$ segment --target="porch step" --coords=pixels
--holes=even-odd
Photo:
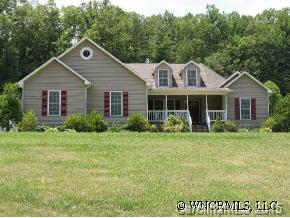
[[[208,125],[207,127],[207,123],[192,123],[192,132],[209,132]]]

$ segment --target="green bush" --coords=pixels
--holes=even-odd
[[[132,131],[143,132],[147,130],[149,126],[149,123],[147,119],[143,114],[139,113],[136,112],[136,113],[131,114],[128,119],[127,129],[130,131]]]
[[[163,131],[168,132],[185,132],[189,131],[189,128],[187,124],[184,120],[177,117],[173,115],[170,115],[162,125]]]
[[[87,132],[88,129],[85,116],[83,115],[71,115],[67,117],[64,123],[65,128],[68,129],[72,129],[78,132]]]
[[[272,130],[275,124],[275,121],[273,117],[269,117],[262,125],[261,128],[270,128]]]
[[[44,132],[58,132],[60,131],[56,128],[49,128]]]
[[[48,129],[51,128],[45,125],[38,125],[37,127],[36,125],[35,131],[40,132],[44,132]]]
[[[239,128],[233,121],[225,121],[224,126],[223,124],[224,130],[224,131],[229,132],[238,132]]]
[[[224,127],[220,117],[217,117],[216,121],[215,122],[212,127],[212,132],[224,132]]]
[[[126,127],[128,127],[126,125],[118,124],[114,124],[110,126],[108,130],[110,132],[121,132],[126,131]]]
[[[245,128],[240,128],[238,131],[238,133],[249,133],[249,130]]]
[[[154,124],[150,125],[150,127],[148,129],[149,132],[159,132],[159,131],[158,127]]]
[[[260,133],[267,133],[272,132],[272,129],[268,127],[265,127],[261,128],[257,131]]]
[[[64,132],[66,129],[66,127],[64,126],[56,126],[58,127],[54,127],[60,132]]]
[[[102,115],[95,112],[92,112],[86,116],[86,119],[87,131],[92,132],[104,132],[108,130],[108,122],[103,119]]]
[[[19,93],[17,85],[13,83],[5,83],[3,92],[0,96],[0,127],[4,128],[8,131],[9,131],[13,124],[14,124],[21,120],[22,113],[21,112],[21,102]]]
[[[20,122],[19,122],[17,126],[19,132],[20,130],[20,132],[27,131],[34,131],[36,130],[37,122],[37,118],[34,112],[33,111],[29,111],[25,113],[22,118]]]

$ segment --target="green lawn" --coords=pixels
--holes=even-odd
[[[186,133],[182,134],[126,133],[83,134],[65,133],[0,133],[0,216],[149,216],[179,216],[175,204],[180,200],[238,200],[242,201],[275,200],[283,204],[283,215],[290,215],[290,134],[200,134]]]

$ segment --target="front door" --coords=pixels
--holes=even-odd
[[[200,101],[196,100],[189,100],[189,105],[188,110],[189,108],[190,115],[192,119],[192,123],[199,123],[200,121]]]

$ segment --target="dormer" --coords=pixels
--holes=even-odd
[[[198,65],[198,64],[193,61],[191,61],[187,63],[182,70],[181,69],[180,75],[183,81],[184,87],[190,88],[201,87],[201,80],[200,73],[200,69]]]
[[[167,88],[172,87],[172,78],[173,70],[169,63],[163,60],[164,61],[162,61],[154,67],[153,76],[155,81],[156,87],[161,88]]]

